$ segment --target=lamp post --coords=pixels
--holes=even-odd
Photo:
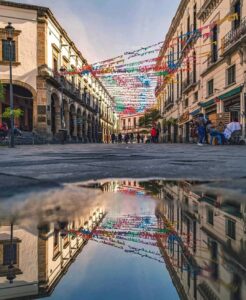
[[[15,30],[15,28],[13,27],[11,22],[10,21],[6,27],[5,26],[6,38],[8,42],[9,50],[9,60],[10,78],[10,106],[11,114],[10,119],[11,123],[10,136],[10,147],[13,148],[14,148],[14,106],[13,93],[12,74],[12,70],[13,48],[13,38]]]
[[[13,221],[11,221],[11,225],[10,238],[10,262],[8,266],[7,277],[6,277],[9,281],[10,284],[12,284],[14,279],[16,278],[15,272],[15,268],[13,264],[14,264],[14,257],[13,240]]]

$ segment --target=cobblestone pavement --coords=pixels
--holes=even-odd
[[[246,177],[246,146],[206,146],[200,147],[196,145],[182,144],[159,144],[155,145],[151,144],[116,145],[94,144],[69,144],[67,145],[18,146],[14,149],[10,149],[5,147],[0,147],[0,196],[8,196],[17,192],[32,188],[34,189],[58,185],[62,183],[75,182],[85,180],[108,178],[167,178],[201,180],[240,178]]]

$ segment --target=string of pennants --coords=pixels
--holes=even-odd
[[[131,51],[124,52],[124,54],[102,61],[97,62],[91,65],[86,65],[79,69],[66,70],[62,75],[68,75],[80,74],[88,77],[90,73],[94,76],[99,78],[114,99],[115,109],[119,114],[126,114],[142,112],[151,107],[156,103],[155,92],[159,76],[167,82],[179,82],[174,77],[178,70],[186,71],[190,71],[193,64],[203,64],[197,60],[204,58],[205,60],[211,55],[211,51],[203,51],[198,55],[194,55],[195,50],[207,46],[211,46],[216,43],[211,41],[203,45],[190,48],[184,53],[182,47],[193,39],[197,40],[200,38],[207,39],[212,35],[214,26],[219,25],[227,21],[232,21],[238,19],[238,13],[233,13],[221,19],[199,28],[195,30],[184,33],[170,40],[169,44],[163,48],[164,43],[163,41]],[[177,43],[182,44],[181,49],[174,53],[173,48]],[[162,56],[162,52],[167,52],[170,47],[170,54]],[[137,57],[147,57],[147,59],[136,60]],[[174,55],[178,57],[174,61]]]

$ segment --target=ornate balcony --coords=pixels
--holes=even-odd
[[[233,29],[226,34],[222,39],[222,55],[224,54],[230,49],[234,46],[240,41],[241,41],[246,38],[246,17],[244,17],[241,22],[238,28],[234,29]]]

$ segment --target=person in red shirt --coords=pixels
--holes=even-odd
[[[152,143],[155,143],[156,141],[157,131],[155,127],[152,127],[151,132],[151,139]]]

